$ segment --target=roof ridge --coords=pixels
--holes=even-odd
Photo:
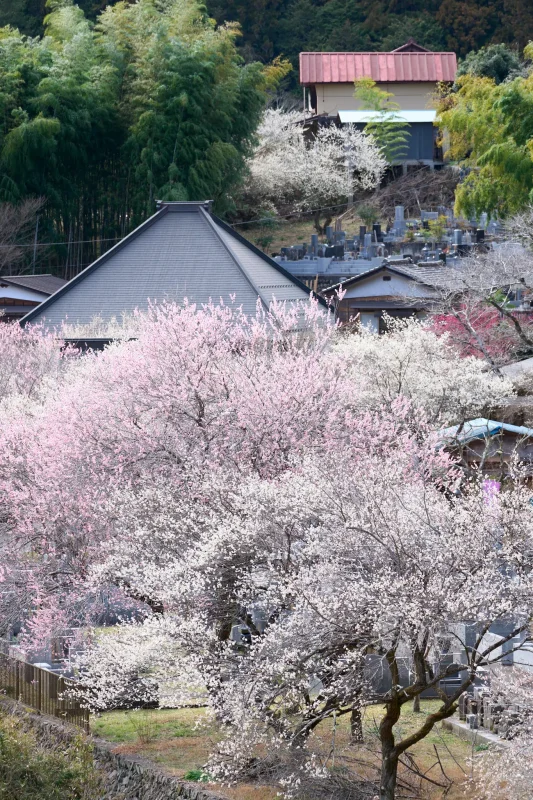
[[[267,311],[269,310],[269,305],[264,295],[257,286],[240,260],[220,234],[214,219],[212,215],[203,208],[199,208],[200,212],[205,218],[218,239],[242,273],[252,288],[257,294]]]
[[[298,287],[304,290],[310,295],[313,293],[306,284],[287,270],[279,263],[258,248],[251,242],[244,237],[221,219],[215,215],[211,216],[216,221],[216,225],[220,227],[240,243],[244,245],[271,267],[280,274],[287,278]],[[321,298],[317,294],[317,299],[321,302]],[[324,305],[327,305],[324,300]]]

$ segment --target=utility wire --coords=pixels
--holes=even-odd
[[[58,241],[58,242],[23,244],[11,243],[13,244],[0,244],[0,248],[44,247],[47,247],[57,245],[68,245],[69,241]],[[82,240],[70,241],[70,244],[93,243],[119,241],[125,237],[115,237],[117,238],[100,239]]]
[[[267,217],[254,219],[243,222],[229,223],[231,228],[263,222],[274,222],[279,219],[285,219],[296,216],[294,212],[283,215],[276,215],[276,217]],[[68,245],[69,241],[59,241],[55,242],[23,244],[14,243],[10,244],[0,244],[0,249],[14,248],[39,247],[48,247],[58,245]],[[346,208],[350,206],[350,203],[343,203],[330,206],[317,208],[298,213],[300,217],[322,211]],[[121,241],[123,237],[115,237],[115,238],[80,240],[74,240],[70,241],[70,245],[90,243],[93,244],[104,242],[112,242]]]

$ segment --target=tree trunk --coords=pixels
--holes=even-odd
[[[412,709],[414,713],[419,713],[420,711],[420,695],[418,694],[414,696],[413,701],[413,707]]]
[[[382,748],[382,764],[380,790],[380,800],[395,800],[397,777],[398,757],[394,751]]]
[[[350,720],[350,725],[352,741],[357,742],[363,742],[363,734],[362,717],[361,710],[360,706],[357,706],[352,709]]]

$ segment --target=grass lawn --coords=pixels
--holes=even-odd
[[[152,710],[109,712],[91,719],[91,729],[94,734],[116,744],[117,752],[141,755],[164,767],[167,771],[182,778],[197,779],[218,736],[217,725],[207,720],[204,709]],[[473,754],[471,744],[442,729],[440,725],[410,751],[415,757],[420,768],[436,781],[442,781],[443,771],[456,784],[446,796],[447,800],[458,800],[465,796],[462,784],[469,772],[468,762]],[[350,740],[348,716],[340,718],[334,730],[331,722],[323,724],[309,743],[323,754],[330,752],[333,740],[335,744],[335,766],[348,765],[355,757],[368,765],[369,773],[376,762],[373,741],[380,715],[380,706],[372,706],[366,709],[364,717],[365,745],[356,749]],[[232,800],[274,800],[278,791],[272,786],[244,785],[229,788],[210,785]],[[419,727],[425,716],[438,706],[438,701],[422,701],[422,711],[415,715],[410,708],[404,707],[398,733],[405,735]],[[426,796],[432,800],[438,800],[444,796],[442,789],[433,786]]]
[[[282,246],[291,246],[306,242],[310,245],[312,233],[316,233],[312,220],[303,220],[287,221],[283,220],[278,224],[271,226],[246,224],[237,226],[235,230],[267,254],[278,253]]]
[[[279,253],[281,247],[297,245],[306,242],[310,244],[312,234],[316,233],[312,219],[303,220],[293,219],[281,219],[273,224],[244,224],[235,226],[235,230],[269,255],[273,253]],[[358,233],[360,225],[364,224],[354,209],[343,218],[343,229],[350,233]],[[322,216],[321,225],[325,221]],[[336,215],[333,216],[332,226]],[[321,242],[325,237],[320,237]]]

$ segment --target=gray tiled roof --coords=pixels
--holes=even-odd
[[[220,220],[210,214],[206,203],[161,203],[159,211],[137,229],[76,277],[59,292],[25,317],[22,323],[46,321],[47,326],[58,326],[66,320],[73,325],[89,324],[96,316],[106,322],[136,309],[146,310],[150,302],[173,301],[181,303],[186,298],[191,302],[201,304],[209,301],[229,303],[231,294],[247,314],[255,313],[258,295],[266,307],[275,298],[279,300],[303,300],[308,298],[309,290],[279,265],[233,231]]]
[[[401,265],[385,263],[350,277],[324,290],[324,294],[330,293],[342,286],[345,289],[352,284],[360,282],[384,270],[405,276],[434,289],[449,289],[461,287],[460,272],[455,268],[436,263],[435,266]]]
[[[50,274],[39,274],[37,275],[2,276],[1,281],[10,285],[15,285],[48,295],[51,295],[67,283],[64,279],[58,277]]]

